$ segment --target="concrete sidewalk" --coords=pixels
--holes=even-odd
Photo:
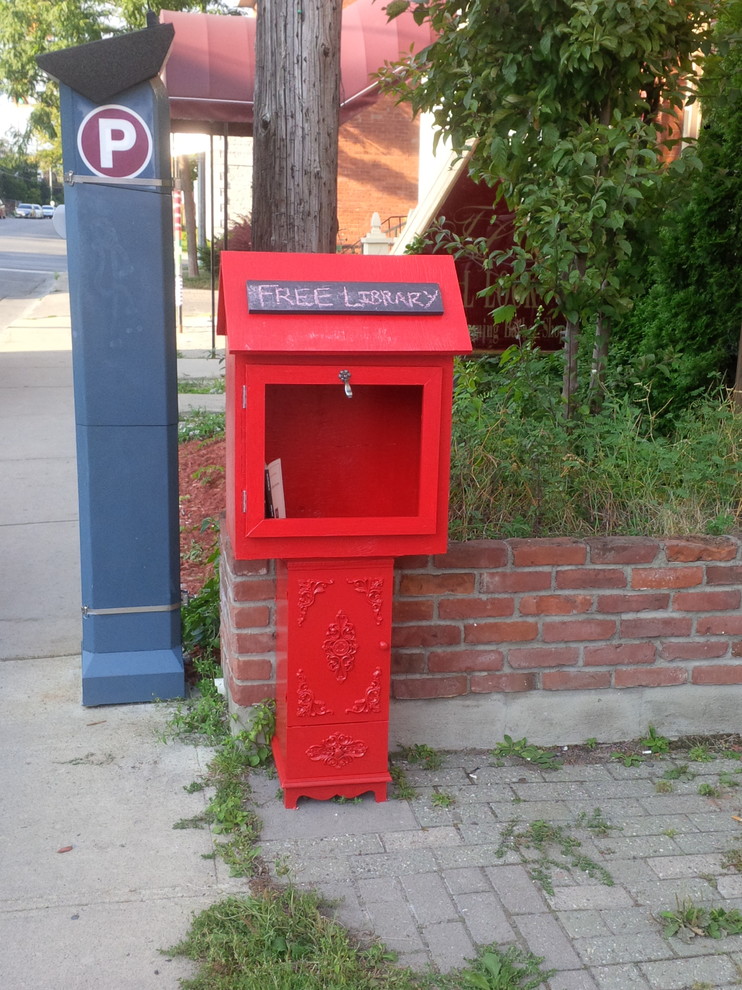
[[[74,434],[67,298],[62,284],[0,333],[0,407],[4,435],[0,458],[0,878],[0,987],[4,990],[175,990],[192,965],[159,953],[185,935],[192,914],[228,894],[247,893],[247,882],[230,878],[214,852],[210,832],[172,827],[201,813],[208,796],[183,790],[204,771],[209,751],[160,741],[168,716],[166,706],[139,705],[84,709],[80,706],[80,608]],[[269,774],[254,774],[253,799],[264,824],[261,853],[279,883],[289,876],[337,900],[338,919],[359,931],[378,935],[412,967],[450,969],[464,965],[481,944],[515,944],[545,958],[549,990],[692,990],[739,987],[742,980],[742,937],[666,939],[656,914],[691,899],[697,905],[742,909],[742,873],[727,864],[726,853],[742,861],[741,763],[731,758],[700,763],[675,755],[628,768],[615,760],[543,771],[511,757],[497,765],[490,753],[464,752],[447,755],[438,771],[402,764],[417,795],[376,805],[370,797],[344,804],[301,800],[298,811],[286,811]],[[179,375],[197,377],[212,372],[208,293],[188,298],[185,328],[179,339]],[[565,862],[552,842],[534,880],[533,824],[581,844],[578,864]],[[187,396],[185,402],[205,405],[203,396]],[[216,408],[224,396],[209,396]]]
[[[80,659],[81,621],[76,468],[69,307],[65,281],[60,278],[45,298],[12,310],[10,325],[0,333],[0,576],[0,986],[5,990],[174,990],[194,968],[184,959],[171,960],[160,952],[186,935],[191,915],[228,893],[244,891],[244,882],[233,881],[219,860],[203,858],[214,853],[209,831],[172,828],[177,821],[200,815],[208,798],[183,790],[203,772],[210,754],[197,748],[160,741],[169,715],[166,706],[140,705],[82,709]],[[219,367],[219,361],[206,358],[211,346],[209,293],[191,294],[183,333],[177,338],[184,376],[201,377]],[[199,395],[184,397],[184,405],[205,405]]]

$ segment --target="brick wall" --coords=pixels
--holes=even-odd
[[[406,216],[418,200],[419,124],[413,120],[408,105],[396,106],[390,97],[380,97],[378,101],[341,126],[339,134],[338,187],[338,241],[342,244],[353,244],[368,233],[372,212],[378,212],[382,221],[391,216]]]
[[[633,538],[482,541],[451,545],[448,554],[434,557],[410,557],[397,560],[393,614],[392,699],[435,699],[511,693],[618,691],[633,688],[742,685],[742,542],[726,537],[657,540]],[[234,706],[246,706],[274,694],[274,563],[267,561],[235,562],[223,536],[222,577],[222,659]]]

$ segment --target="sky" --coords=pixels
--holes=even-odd
[[[9,101],[4,95],[0,95],[0,138],[5,137],[11,129],[24,130],[26,120],[31,108],[27,106],[19,106]]]

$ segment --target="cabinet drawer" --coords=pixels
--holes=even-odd
[[[288,778],[285,784],[298,779],[326,779],[339,780],[386,773],[388,768],[388,723],[383,721],[358,724],[335,724],[300,727],[294,727],[284,740],[279,742]]]

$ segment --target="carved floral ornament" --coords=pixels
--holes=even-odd
[[[297,690],[297,701],[296,714],[300,717],[314,717],[328,715],[333,715],[334,711],[326,706],[322,700],[316,699],[314,691],[310,686],[305,671],[301,668],[297,670],[297,677],[299,682]]]
[[[351,706],[344,711],[349,714],[375,714],[381,712],[381,669],[377,667],[373,672],[372,679],[369,686],[366,690],[363,698],[356,700]]]
[[[329,624],[323,644],[323,647],[328,665],[339,683],[344,682],[353,668],[358,647],[357,645],[355,628],[346,615],[342,610],[337,613],[335,622]]]
[[[384,580],[381,578],[348,578],[347,582],[354,587],[355,591],[366,596],[374,614],[377,626],[382,623],[383,593]]]
[[[367,744],[346,734],[338,732],[329,736],[319,744],[309,747],[306,751],[308,758],[316,762],[322,762],[332,767],[344,767],[356,759],[364,757],[368,750]]]
[[[299,582],[297,601],[299,611],[298,624],[300,626],[304,623],[308,609],[315,603],[317,595],[325,591],[327,587],[333,584],[333,580],[324,581],[314,580],[304,580]]]

